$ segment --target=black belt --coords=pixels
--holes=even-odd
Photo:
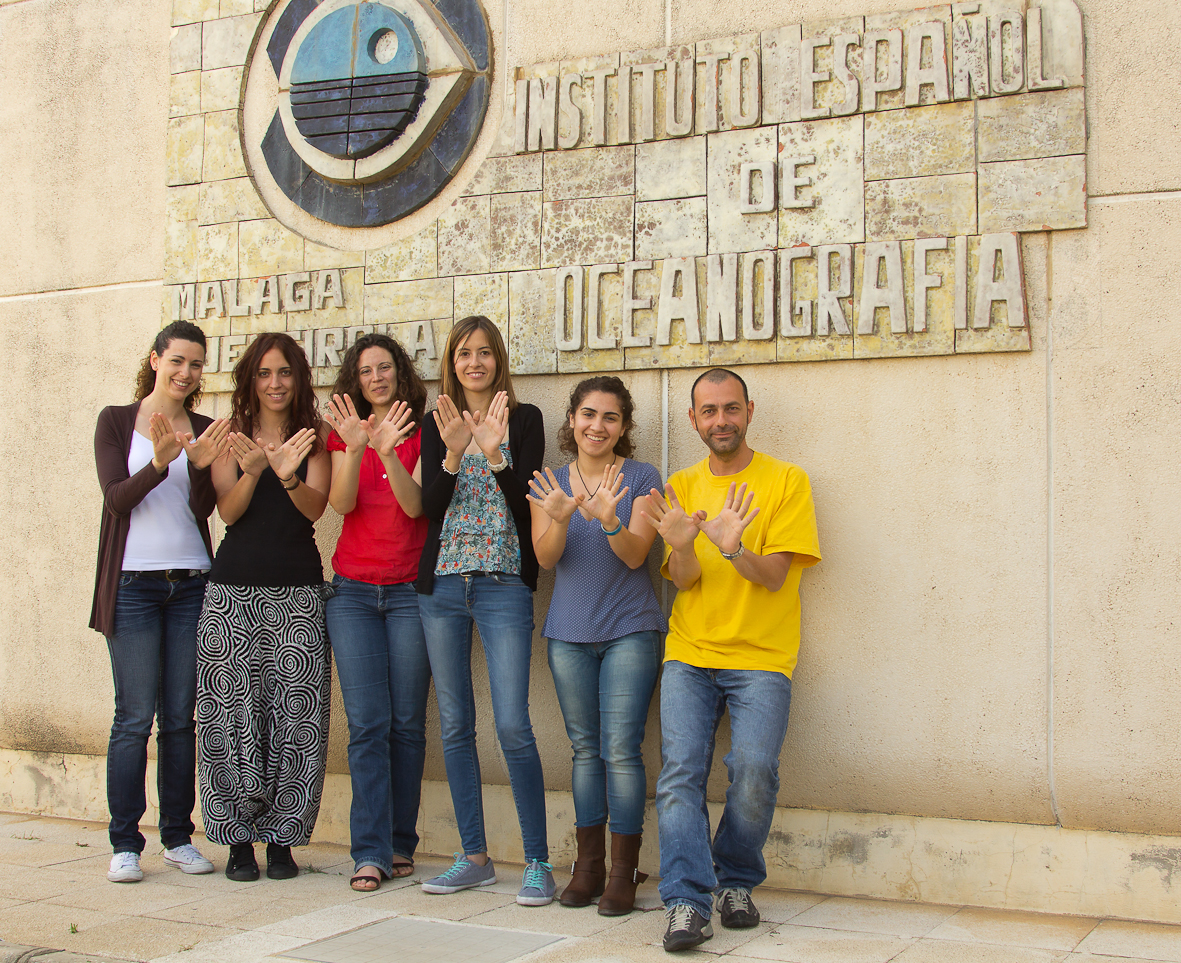
[[[204,574],[204,570],[182,569],[169,569],[167,570],[141,571],[132,572],[135,576],[140,577],[166,580],[170,582],[177,582]]]

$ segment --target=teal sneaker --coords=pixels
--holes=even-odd
[[[552,873],[552,865],[546,862],[538,861],[532,861],[526,866],[523,876],[522,886],[516,899],[517,904],[528,906],[543,906],[552,902],[555,895],[555,884]]]
[[[421,888],[424,892],[434,894],[448,894],[457,892],[465,889],[492,885],[497,881],[492,859],[482,866],[469,860],[466,855],[456,853],[453,865],[443,873],[424,881]]]

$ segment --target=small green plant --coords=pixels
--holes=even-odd
[[[69,930],[70,934],[77,934],[78,928],[76,923],[69,923]]]
[[[314,874],[323,874],[324,870],[315,867],[311,865],[305,865],[303,868],[305,873]]]
[[[25,841],[41,841],[41,838],[30,834],[25,835],[18,835],[13,837],[13,838]]]
[[[76,842],[75,844],[77,847],[84,848],[89,848],[89,844],[87,843]]]

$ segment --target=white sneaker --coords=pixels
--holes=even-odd
[[[113,855],[107,877],[110,882],[137,882],[142,880],[144,875],[140,867],[139,854],[132,852],[120,852]]]
[[[165,850],[164,855],[165,862],[178,868],[186,874],[205,874],[214,872],[214,865],[197,850],[195,846],[190,843],[174,848]]]

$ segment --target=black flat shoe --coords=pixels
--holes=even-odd
[[[260,873],[252,843],[231,845],[225,871],[227,878],[236,881],[255,881],[259,879]]]
[[[267,843],[267,877],[276,880],[295,878],[299,872],[299,868],[292,857],[290,847]]]

